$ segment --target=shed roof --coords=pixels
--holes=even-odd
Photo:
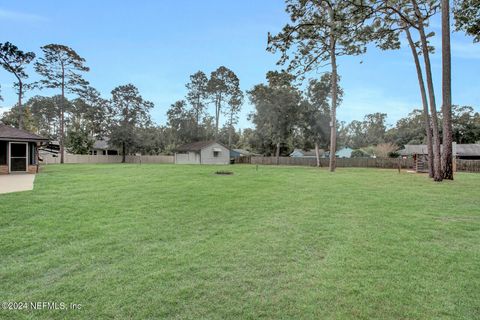
[[[306,150],[300,149],[296,148],[298,149],[294,149],[294,150],[290,155],[290,157],[316,157],[316,153],[315,149]],[[325,150],[323,149],[319,149],[319,155],[322,156],[325,152]]]
[[[210,146],[212,144],[217,143],[228,149],[228,147],[227,147],[222,144],[215,141],[196,141],[198,142],[194,142],[186,144],[179,146],[176,150],[179,152],[198,151],[200,151],[206,147]]]
[[[480,156],[480,144],[457,144],[456,147],[456,155],[461,156]]]
[[[109,138],[105,138],[96,140],[95,141],[93,145],[93,149],[105,149],[103,150],[109,149]]]
[[[233,149],[231,150],[245,156],[249,156],[256,155],[256,153],[248,151],[249,150],[241,149]]]
[[[480,144],[454,144],[453,149],[456,156],[480,156]],[[427,145],[405,145],[405,148],[398,152],[402,155],[424,154],[428,154],[428,153]],[[443,150],[443,145],[441,147]]]
[[[30,133],[30,132],[12,127],[11,126],[0,123],[0,140],[17,141],[47,141],[49,140],[38,135]]]
[[[428,152],[427,145],[405,145],[404,149],[400,150],[399,149],[399,154],[401,155],[405,155],[424,154],[428,154]]]

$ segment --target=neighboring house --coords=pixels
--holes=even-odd
[[[414,167],[415,171],[420,172],[428,172],[428,152],[427,145],[405,145],[404,149],[397,151],[403,157],[412,157],[414,160]],[[453,157],[457,159],[480,160],[480,144],[458,144],[454,142],[452,146]],[[440,149],[443,150],[443,144]]]
[[[44,144],[41,145],[39,149],[39,154],[41,158],[44,156],[50,156],[57,157],[59,154],[60,150],[60,146],[58,141],[52,140],[54,141],[49,141],[48,143]]]
[[[100,139],[95,141],[92,147],[89,152],[90,155],[118,155],[119,153],[118,149],[115,148],[109,145],[109,139],[107,138],[103,138],[105,139]]]
[[[458,144],[454,142],[452,146],[453,156],[458,159],[469,159],[476,160],[480,159],[480,144]],[[397,152],[402,156],[413,156],[418,155],[427,156],[428,154],[427,145],[405,145],[405,148]],[[443,144],[441,148],[443,151]]]
[[[336,152],[336,157],[341,158],[351,158],[351,156],[353,149],[352,149],[348,147],[344,147],[346,148],[342,148]]]
[[[289,155],[290,157],[307,158],[316,158],[316,154],[315,149],[311,149],[307,151],[300,149],[294,149],[294,151]],[[319,156],[322,157],[324,156],[325,152],[323,149],[319,149]]]
[[[230,152],[230,156],[231,158],[246,157],[253,156],[257,156],[258,154],[242,149],[231,149]]]
[[[183,145],[177,148],[175,155],[175,164],[230,164],[230,150],[224,145],[214,141],[200,141]]]
[[[346,148],[342,148],[336,152],[336,158],[351,158],[352,154],[352,153],[354,150],[348,147],[344,147]],[[329,158],[330,154],[330,152],[328,151],[326,151],[323,156],[325,158]]]
[[[0,123],[0,174],[19,173],[36,173],[38,168],[38,150],[39,146],[48,142],[48,140],[42,137],[23,130],[17,129]]]

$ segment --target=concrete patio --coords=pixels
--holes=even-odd
[[[15,192],[32,190],[35,178],[35,174],[9,174],[7,175],[0,175],[0,194]]]

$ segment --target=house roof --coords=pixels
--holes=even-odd
[[[400,155],[404,155],[423,154],[428,154],[427,146],[425,145],[405,145],[404,149],[399,150],[398,152]]]
[[[47,139],[35,134],[33,134],[27,131],[19,129],[3,124],[0,123],[0,140],[19,141],[48,141],[48,139]]]
[[[247,156],[255,155],[255,153],[242,149],[232,149],[232,151],[236,152],[242,155]]]
[[[300,155],[300,153],[302,157],[316,157],[316,154],[315,149],[311,149],[307,151],[306,150],[298,149],[294,149],[294,151],[289,155],[292,157],[296,156],[297,154]],[[323,149],[319,149],[319,155],[323,155],[325,152],[325,150]]]
[[[197,141],[199,142],[194,142],[186,144],[179,146],[176,150],[179,152],[197,151],[201,151],[204,148],[212,144],[217,143],[223,146],[228,149],[228,147],[227,147],[222,144],[215,141]]]
[[[453,149],[456,156],[480,156],[480,144],[454,144]],[[428,150],[426,145],[405,145],[405,148],[399,151],[400,155],[426,154],[428,154]],[[443,146],[442,147],[443,150]]]
[[[459,156],[480,156],[480,144],[457,144],[456,147],[456,155]]]
[[[353,150],[354,149],[352,149],[348,147],[344,147],[337,151],[336,152],[336,156],[341,157],[350,157]]]
[[[109,139],[107,138],[103,138],[105,139],[95,140],[95,141],[93,145],[93,149],[102,149],[104,150],[109,149]]]

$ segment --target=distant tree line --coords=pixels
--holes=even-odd
[[[347,124],[342,123],[339,132],[339,139],[343,145],[356,149],[360,149],[385,143],[389,143],[393,145],[398,149],[407,144],[427,144],[427,136],[423,126],[423,112],[419,109],[414,109],[409,115],[398,120],[395,125],[389,128],[386,122],[387,113],[379,113],[369,114],[365,116],[363,121],[359,121],[355,120]],[[474,108],[470,106],[461,106],[453,105],[452,112],[453,140],[461,144],[471,144],[480,142],[480,113],[474,111]],[[443,119],[442,114],[439,112],[438,117],[441,126]]]
[[[168,144],[172,147],[184,143],[203,140],[210,140],[215,139],[222,142],[230,147],[234,145],[235,139],[235,126],[238,122],[240,113],[244,98],[237,75],[231,70],[223,66],[210,73],[210,78],[201,70],[190,76],[190,82],[186,84],[187,94],[185,99],[177,101],[171,105],[167,112],[167,126],[163,129],[169,135]],[[222,115],[226,118],[223,127],[220,127]],[[212,109],[212,115],[208,110]]]

